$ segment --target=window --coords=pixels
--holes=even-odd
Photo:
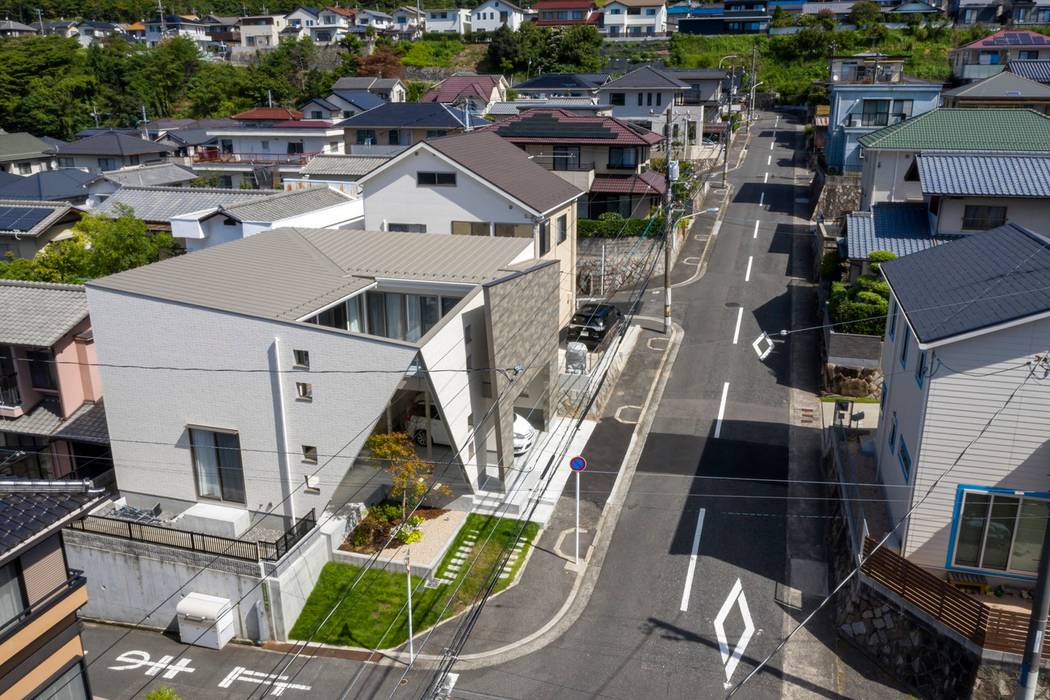
[[[637,96],[637,103],[638,107],[643,106],[644,94],[645,93],[639,92]]]
[[[641,13],[641,8],[635,7],[629,7],[628,10],[627,14],[630,15],[640,15]]]
[[[1006,207],[998,206],[976,206],[966,205],[964,211],[962,228],[969,230],[987,230],[1003,225],[1006,221]]]
[[[912,163],[906,171],[904,178],[905,182],[918,182],[920,181],[917,164],[917,158],[912,160]]]
[[[98,163],[100,170],[106,171],[113,170],[120,168],[115,158],[98,158]]]
[[[908,350],[909,342],[909,338],[906,333],[902,339],[900,357],[900,363],[902,368],[906,368],[907,362]]]
[[[608,168],[634,169],[637,165],[637,150],[632,147],[609,147],[609,155]]]
[[[300,154],[304,153],[304,149],[303,142],[288,142],[287,147],[287,154]]]
[[[649,93],[646,93],[647,98],[646,102],[646,106],[652,106],[653,104],[653,93],[651,92],[647,92]]]
[[[296,382],[296,390],[298,399],[305,401],[312,401],[313,396],[312,391],[312,384],[303,382]]]
[[[567,215],[563,215],[557,218],[555,223],[556,227],[556,242],[559,244],[567,240]]]
[[[1050,509],[1046,500],[1022,495],[963,490],[957,505],[955,543],[952,564],[959,566],[1032,574],[1037,570],[1042,543],[1045,536]]]
[[[34,697],[38,700],[90,700],[87,690],[85,676],[83,669],[82,662],[78,660]]]
[[[26,606],[24,593],[17,565],[14,561],[0,568],[0,631],[6,630],[11,624],[18,621]]]
[[[978,63],[981,65],[998,65],[1000,62],[1000,53],[997,51],[980,51],[978,58]]]
[[[880,405],[880,409],[884,408],[887,395],[887,385],[884,380],[880,388],[880,399],[879,403]]]
[[[626,94],[621,92],[614,92],[609,95],[610,104],[614,106],[624,106],[626,101]]]
[[[577,146],[553,146],[552,169],[556,171],[562,171],[577,170],[581,169],[580,154],[580,148]]]
[[[489,222],[476,222],[452,221],[451,226],[452,234],[457,235],[490,236],[490,226]]]
[[[542,256],[549,252],[550,248],[550,228],[549,221],[545,221],[540,224],[539,245],[540,246],[539,255]]]
[[[75,162],[74,158],[68,157],[59,157],[58,160],[58,166],[61,168],[70,168],[75,167]]]
[[[915,379],[920,389],[923,387],[926,373],[927,351],[920,351],[915,373]]]
[[[392,129],[388,131],[388,145],[401,145],[401,136],[399,130]]]
[[[32,172],[32,165],[29,163],[18,163],[17,166],[18,174],[23,175],[30,175]]]
[[[890,339],[894,339],[897,319],[897,306],[892,298],[890,302],[889,318],[888,335]]]
[[[656,93],[656,106],[661,106],[662,102],[662,93],[657,92],[659,93]]]
[[[310,119],[319,120],[323,118],[323,113],[319,110],[312,110],[310,113]]]
[[[909,451],[902,435],[898,439],[899,443],[898,458],[899,462],[905,482],[909,482],[912,467],[912,463]]]
[[[609,14],[614,15],[618,15],[622,14],[622,10],[619,8],[612,8],[609,12]]]
[[[657,11],[656,12],[656,8],[646,8],[645,13],[645,15],[650,16],[655,16]]]
[[[1039,56],[1039,52],[1036,50],[1023,50],[1019,52],[1019,59],[1024,60],[1038,60]]]
[[[302,445],[302,461],[313,464],[317,464],[318,460],[318,452],[316,446],[308,445]]]
[[[895,410],[892,414],[891,423],[891,427],[888,439],[888,443],[890,447],[890,451],[892,454],[896,439],[898,426],[896,413]]]
[[[456,186],[456,173],[440,172],[417,172],[417,186]]]
[[[356,143],[359,145],[374,145],[377,143],[375,130],[371,129],[356,129]]]
[[[426,224],[394,223],[388,223],[387,230],[391,232],[408,232],[425,233],[427,232],[427,228]]]
[[[57,386],[54,379],[53,366],[54,364],[53,357],[50,351],[45,350],[43,351],[30,351],[26,352],[26,357],[28,361],[31,383],[32,387],[36,389],[51,390],[56,390]]]
[[[243,471],[240,452],[239,437],[236,433],[222,432],[204,429],[190,428],[191,449],[197,477],[198,493],[200,497],[240,503],[245,503],[245,495]]]
[[[863,100],[861,126],[886,126],[889,121],[889,115],[891,104],[891,100]]]
[[[293,349],[294,365],[297,368],[308,369],[310,366],[310,360],[309,351]]]
[[[448,132],[445,130],[426,130],[426,138],[435,138],[445,136]]]
[[[902,121],[911,117],[913,108],[913,100],[893,100],[891,111],[891,115],[895,121]]]
[[[494,235],[497,237],[506,237],[527,238],[531,239],[533,236],[533,228],[530,224],[496,223],[494,226]]]

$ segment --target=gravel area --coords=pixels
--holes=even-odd
[[[382,550],[379,556],[380,561],[392,560],[403,561],[406,551],[410,551],[413,562],[413,567],[422,566],[432,567],[438,564],[446,546],[454,538],[469,514],[463,511],[451,510],[436,518],[424,521],[419,528],[423,535],[420,541],[407,545],[399,545]]]

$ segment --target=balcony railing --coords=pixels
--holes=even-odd
[[[834,83],[841,83],[875,84],[900,83],[903,72],[903,64],[898,65],[862,66],[845,66],[832,70],[831,76]]]
[[[27,606],[15,616],[0,625],[0,642],[4,642],[34,619],[45,613],[69,595],[87,583],[82,571],[70,569],[68,573],[68,578],[54,589],[43,596],[35,603]]]
[[[193,156],[193,163],[232,163],[304,165],[321,152],[311,152],[279,154],[232,152],[221,152],[214,150],[197,151]]]
[[[316,526],[316,512],[312,509],[275,541],[248,541],[176,529],[157,525],[101,516],[90,515],[81,520],[70,523],[71,529],[125,539],[144,542],[247,561],[278,561]]]
[[[21,405],[22,401],[17,384],[16,376],[0,377],[0,407],[14,408]]]
[[[868,127],[879,128],[890,125],[896,124],[909,118],[909,115],[902,113],[891,114],[887,113],[850,113],[844,118],[842,124],[845,127]]]

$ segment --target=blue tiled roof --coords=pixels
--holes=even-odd
[[[921,342],[929,343],[1050,312],[1050,296],[1046,291],[1050,286],[1050,240],[1015,224],[1008,225],[966,237],[929,250],[883,264],[881,268],[910,324]]]
[[[434,102],[409,103],[401,102],[399,103],[386,103],[339,122],[336,126],[351,128],[417,128],[450,129],[460,128],[466,125],[466,117],[462,110]]]
[[[872,210],[867,212],[854,212],[847,215],[846,224],[847,258],[858,260],[867,259],[874,251],[890,251],[900,258],[929,248],[937,244],[938,240],[930,236],[926,204],[885,202],[873,205]]]
[[[946,195],[1050,198],[1050,154],[1026,155],[1014,154],[925,153],[917,157],[919,176],[923,193],[934,195]]]
[[[337,89],[332,91],[333,94],[363,110],[368,110],[386,103],[382,98],[366,90],[339,90]]]

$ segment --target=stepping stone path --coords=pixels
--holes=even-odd
[[[453,556],[445,566],[442,575],[435,580],[443,584],[454,583],[460,572],[461,567],[465,564],[469,556],[477,543],[477,539],[479,531],[476,529],[468,532],[466,536],[456,550]]]

